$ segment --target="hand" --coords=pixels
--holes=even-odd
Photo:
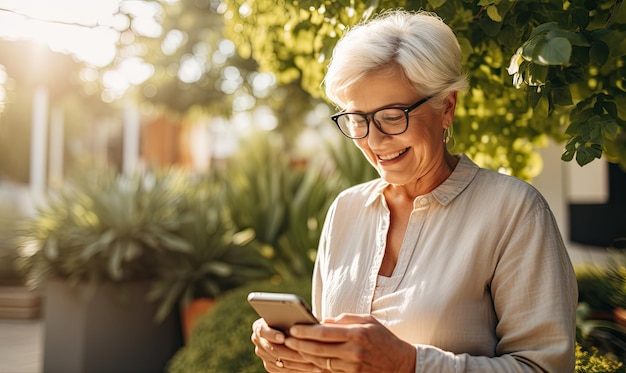
[[[255,346],[255,354],[262,359],[265,369],[269,372],[322,372],[322,370],[303,358],[299,353],[285,346],[285,335],[280,331],[270,328],[263,318],[257,320],[253,323],[251,340]]]
[[[291,337],[286,339],[285,346],[299,353],[303,358],[327,372],[370,372],[374,373],[389,372],[415,372],[416,351],[415,347],[401,340],[370,315],[341,314],[338,318],[325,320],[322,325],[308,326],[295,326],[290,329]]]

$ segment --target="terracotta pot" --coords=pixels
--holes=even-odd
[[[613,311],[613,316],[614,322],[615,322],[620,325],[626,327],[626,309],[625,309],[621,307],[616,307]]]
[[[198,320],[198,318],[207,313],[215,304],[215,299],[209,298],[199,298],[191,301],[187,308],[183,308],[181,312],[183,333],[185,344],[186,344]]]

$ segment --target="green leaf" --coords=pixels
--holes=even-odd
[[[591,61],[596,64],[600,65],[604,65],[607,61],[609,57],[610,52],[609,48],[607,44],[600,40],[596,40],[593,44],[589,51],[589,56]]]
[[[502,23],[493,21],[490,17],[480,17],[479,22],[479,24],[484,33],[490,37],[495,37],[499,34],[502,27]]]
[[[561,158],[564,161],[570,161],[574,158],[578,144],[581,140],[582,140],[579,135],[575,137],[571,138],[566,144],[562,155]]]
[[[537,37],[530,40],[523,45],[522,50],[522,56],[527,60],[535,60],[542,45],[546,43],[545,37]]]
[[[617,118],[618,116],[617,106],[615,102],[611,101],[607,101],[601,100],[603,101],[598,101],[598,105],[599,103],[603,109],[610,115],[614,118]]]
[[[201,272],[224,278],[233,275],[233,266],[225,262],[215,261],[204,263],[201,267]]]
[[[529,85],[534,86],[541,86],[546,84],[549,70],[548,66],[533,63],[529,63],[528,66],[526,80]]]
[[[585,28],[586,28],[589,23],[589,11],[585,9],[581,9],[577,8],[572,10],[572,21],[577,25],[584,29]]]
[[[600,123],[602,135],[608,139],[612,140],[616,138],[619,127],[618,123],[611,118],[609,118],[605,116]]]
[[[581,34],[561,29],[555,29],[550,31],[546,35],[546,39],[550,40],[558,37],[562,37],[568,39],[572,45],[583,46],[589,46],[591,45]]]
[[[124,253],[124,261],[129,262],[139,257],[142,252],[142,249],[140,245],[134,241],[128,241],[128,243],[126,249]]]
[[[566,85],[562,86],[552,87],[552,92],[555,105],[567,106],[572,105],[573,103],[571,94],[570,87]]]
[[[565,133],[571,135],[576,135],[580,133],[583,126],[585,122],[582,120],[577,119],[573,119],[566,130]]]
[[[188,241],[173,234],[163,232],[157,237],[163,246],[161,248],[166,250],[173,251],[185,252],[189,252],[193,251],[193,247]]]
[[[487,13],[490,19],[494,21],[499,23],[502,22],[502,18],[496,6],[494,5],[489,5],[487,8]]]
[[[579,148],[576,154],[576,160],[579,165],[583,166],[591,162],[595,159],[599,159],[602,154],[602,150],[601,146],[596,144],[592,144],[591,146],[587,147],[583,147]]]
[[[99,236],[97,240],[85,247],[81,253],[81,257],[83,260],[87,260],[98,253],[102,251],[114,241],[117,237],[117,232],[113,229],[109,229]]]
[[[58,245],[58,240],[56,236],[51,234],[52,235],[49,235],[44,244],[43,248],[43,252],[45,257],[50,260],[55,260],[57,259],[59,254]]]
[[[438,8],[447,2],[447,0],[428,0],[429,5],[434,9],[436,9]]]
[[[555,22],[548,22],[550,23],[545,23],[538,26],[532,31],[529,37],[529,40],[542,33],[546,33],[552,30],[558,29],[558,24]]]
[[[539,52],[537,54],[537,63],[547,65],[565,65],[569,63],[570,55],[571,57],[572,47],[570,42],[567,38],[561,37],[557,37],[550,39],[548,39],[546,43],[540,46]]]
[[[537,90],[537,89],[533,87],[529,87],[528,92],[528,97],[530,104],[533,109],[536,108],[539,102],[543,96],[543,90]]]
[[[108,272],[112,279],[117,280],[121,280],[123,276],[123,272],[121,267],[123,256],[124,249],[121,243],[118,240],[113,247],[112,254],[109,259],[108,264]]]

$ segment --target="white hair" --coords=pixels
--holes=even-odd
[[[401,67],[408,83],[424,96],[434,96],[429,102],[434,107],[441,107],[442,100],[452,92],[464,91],[467,87],[467,78],[461,65],[462,55],[459,44],[452,30],[436,14],[422,11],[412,12],[401,10],[393,10],[381,13],[378,17],[354,27],[345,33],[335,47],[324,82],[327,97],[339,107],[345,108],[344,92],[353,84],[372,72],[385,72],[390,66],[397,65]]]

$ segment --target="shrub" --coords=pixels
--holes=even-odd
[[[247,295],[252,291],[285,292],[298,294],[308,301],[311,299],[311,283],[309,278],[276,284],[266,282],[245,286],[223,295],[212,310],[200,318],[197,325],[191,335],[187,345],[179,350],[169,363],[167,369],[167,373],[201,373],[216,372],[261,373],[265,372],[261,360],[254,354],[254,346],[249,339],[252,333],[251,324],[259,317],[247,302]]]
[[[606,269],[591,265],[576,266],[576,275],[579,292],[579,303],[585,303],[595,312],[610,312],[615,307],[611,300],[613,299],[617,291],[617,286]]]
[[[607,356],[600,353],[597,348],[593,347],[588,351],[584,350],[581,346],[577,344],[576,349],[576,360],[575,373],[621,373],[626,372],[626,369],[622,363]]]

